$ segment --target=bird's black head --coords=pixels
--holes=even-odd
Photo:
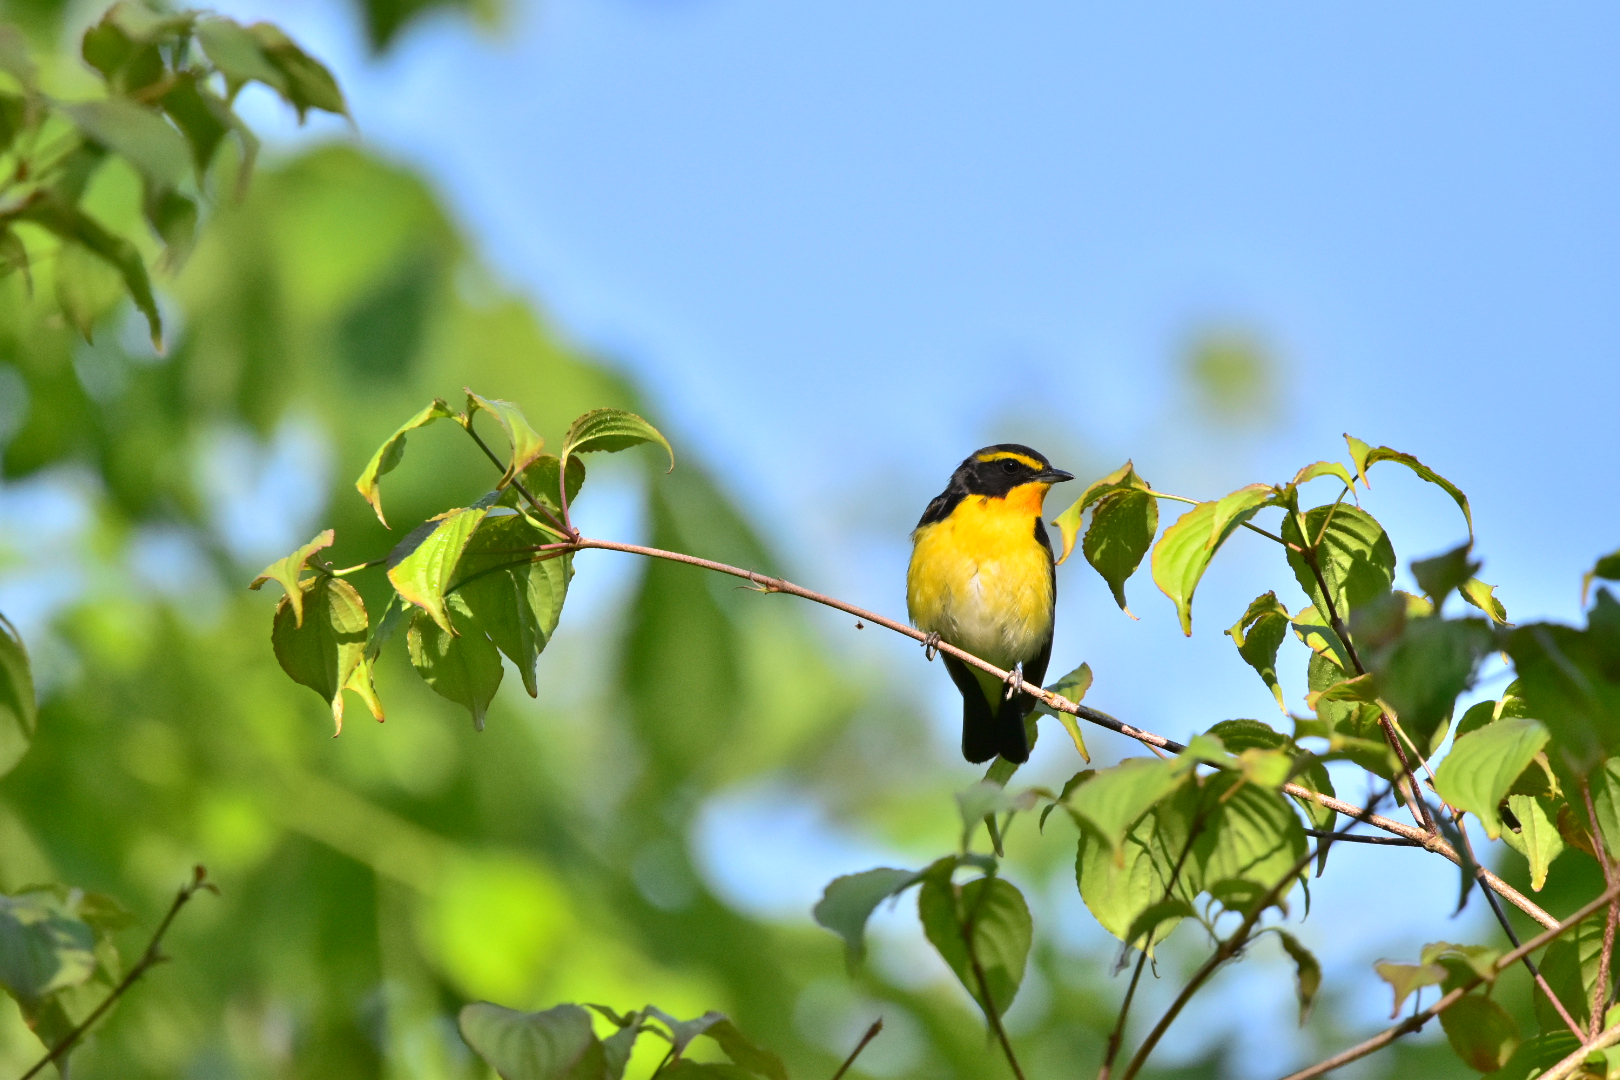
[[[1015,488],[1031,483],[1052,484],[1073,479],[1072,474],[1052,467],[1044,455],[1022,444],[996,444],[977,451],[960,464],[952,478],[951,488],[966,494],[1003,497]]]

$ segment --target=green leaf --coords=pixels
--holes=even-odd
[[[1425,465],[1412,455],[1396,451],[1386,446],[1375,448],[1345,433],[1345,438],[1358,474],[1364,486],[1371,488],[1366,473],[1371,465],[1381,461],[1393,461],[1406,466],[1419,477],[1440,487],[1450,495],[1464,514],[1471,541],[1473,537],[1473,530],[1470,506],[1466,495],[1453,484]]]
[[[848,964],[853,971],[865,956],[865,927],[872,913],[884,900],[896,895],[921,879],[923,873],[893,868],[877,868],[872,870],[836,878],[828,884],[822,897],[813,908],[812,915],[817,924],[838,934],[845,941]]]
[[[1159,516],[1156,497],[1148,491],[1120,491],[1106,497],[1095,505],[1090,526],[1084,536],[1083,551],[1086,559],[1108,584],[1117,604],[1129,615],[1124,588],[1126,581],[1135,573],[1143,557],[1152,546],[1158,527]]]
[[[1196,911],[1190,902],[1179,897],[1170,897],[1151,904],[1133,919],[1122,940],[1129,947],[1135,943],[1150,941],[1156,942],[1162,940],[1184,918],[1196,917]],[[1161,935],[1158,930],[1165,923],[1170,924]]]
[[[200,183],[203,179],[220,145],[233,128],[233,118],[227,104],[204,85],[199,85],[195,73],[183,72],[176,75],[172,85],[161,99],[162,106],[189,144],[193,166]]]
[[[1464,735],[1490,724],[1496,719],[1495,713],[1498,703],[1490,700],[1478,702],[1469,708],[1454,727],[1454,739],[1461,739]]]
[[[1187,763],[1175,759],[1133,758],[1114,767],[1098,771],[1094,778],[1079,787],[1068,800],[1071,810],[1097,833],[1116,854],[1121,854],[1124,836],[1133,824],[1157,803],[1174,792],[1188,771]]]
[[[521,480],[524,489],[555,516],[559,516],[561,503],[559,497],[558,471],[560,459],[553,455],[543,454],[522,473]],[[570,506],[574,503],[586,477],[585,465],[579,457],[572,457],[568,463],[567,499]],[[497,504],[517,509],[527,514],[532,512],[532,507],[513,483],[504,490]],[[550,528],[548,523],[541,519],[537,522],[543,527]]]
[[[1072,552],[1080,532],[1084,511],[1098,501],[1116,493],[1136,491],[1145,492],[1152,491],[1150,485],[1136,474],[1132,462],[1127,461],[1125,465],[1088,486],[1079,498],[1051,522],[1059,530],[1062,542],[1062,550],[1056,562],[1060,566]]]
[[[1470,686],[1479,663],[1496,642],[1488,623],[1479,619],[1445,620],[1435,617],[1410,621],[1399,639],[1370,658],[1380,700],[1394,712],[1404,730],[1426,756],[1443,735],[1442,725],[1449,719],[1457,696]]]
[[[674,469],[674,454],[668,440],[644,419],[637,415],[620,409],[603,408],[591,411],[577,418],[567,432],[560,458],[566,463],[574,454],[590,452],[617,452],[639,444],[651,442],[662,446],[669,455],[670,469]]]
[[[268,565],[249,585],[250,590],[258,590],[268,581],[274,580],[283,587],[293,611],[295,626],[303,627],[303,590],[300,584],[300,578],[310,557],[316,553],[329,547],[335,542],[335,530],[327,529],[287,556]]]
[[[160,113],[144,108],[125,98],[112,98],[105,100],[62,105],[61,109],[88,138],[127,160],[151,185],[160,189],[172,188],[184,178],[189,158],[189,149],[183,136],[163,119]]]
[[[1441,1024],[1455,1053],[1468,1066],[1481,1072],[1493,1072],[1507,1064],[1520,1044],[1518,1029],[1512,1018],[1492,1000],[1477,994],[1467,994],[1440,1014]]]
[[[1472,546],[1471,541],[1441,555],[1429,559],[1413,561],[1410,565],[1411,572],[1418,585],[1438,609],[1452,590],[1463,588],[1478,570],[1481,564],[1469,559]]]
[[[541,1012],[525,1013],[481,1001],[462,1008],[458,1023],[465,1042],[505,1080],[602,1080],[606,1066],[603,1048],[594,1032],[589,1013],[578,1005],[564,1004]]]
[[[1581,606],[1585,607],[1591,582],[1595,579],[1601,579],[1615,581],[1620,581],[1620,550],[1616,550],[1598,560],[1593,569],[1583,575],[1581,594]]]
[[[356,484],[357,490],[373,508],[380,522],[387,526],[381,505],[379,483],[381,477],[394,469],[402,459],[408,433],[441,418],[454,418],[454,414],[442,399],[435,400],[395,431],[375,452]]]
[[[0,895],[0,985],[21,1003],[32,1004],[53,993],[85,982],[96,972],[95,933],[57,894],[46,890],[33,890],[13,896]]]
[[[1588,1021],[1593,990],[1597,987],[1605,925],[1605,913],[1601,911],[1583,920],[1548,946],[1540,962],[1542,973],[1551,989],[1561,1000],[1577,1023],[1584,1026]],[[1544,1030],[1563,1028],[1563,1021],[1542,994],[1536,994],[1534,1007],[1537,1018]]]
[[[456,568],[474,532],[484,520],[494,500],[493,493],[470,507],[453,510],[430,519],[406,536],[388,556],[387,574],[399,594],[428,613],[443,630],[455,634],[446,609],[446,593],[457,579]]]
[[[368,620],[363,601],[353,587],[343,580],[319,575],[301,584],[303,619],[294,617],[290,594],[282,599],[276,609],[272,630],[272,646],[281,668],[296,682],[311,688],[330,704],[337,734],[341,733],[344,707],[342,691],[364,655]]]
[[[488,516],[468,540],[454,572],[453,592],[461,596],[473,616],[497,646],[515,664],[531,697],[537,696],[537,661],[557,626],[573,571],[571,552],[536,561],[534,547],[554,541],[554,537],[518,515]]]
[[[656,1074],[660,1080],[755,1080],[755,1076],[751,1071],[736,1065],[724,1063],[699,1063],[684,1058]]]
[[[1004,1015],[1021,985],[1032,940],[1032,921],[1020,890],[999,877],[984,877],[959,887],[953,884],[948,873],[934,872],[925,877],[919,896],[919,915],[927,938],[987,1015]],[[980,986],[970,958],[969,941],[984,977],[984,989]]]
[[[1553,624],[1524,624],[1508,634],[1505,645],[1517,671],[1518,707],[1546,723],[1562,761],[1579,775],[1597,768],[1605,758],[1620,750],[1620,669],[1613,661],[1620,648],[1620,636],[1609,625],[1607,619],[1620,614],[1620,608],[1606,590],[1600,590],[1597,603],[1589,613],[1588,630]]]
[[[740,1067],[747,1070],[750,1074],[772,1080],[789,1080],[785,1066],[778,1055],[758,1046],[744,1035],[729,1018],[722,1016],[707,1028],[703,1034],[713,1041]]]
[[[1313,711],[1319,712],[1322,702],[1359,702],[1375,705],[1377,698],[1373,677],[1370,673],[1365,675],[1342,679],[1320,690],[1313,690],[1307,694],[1306,705]]]
[[[1305,513],[1304,533],[1301,529],[1299,515],[1289,513],[1283,520],[1281,535],[1289,543],[1303,547],[1316,543],[1318,560],[1337,615],[1348,622],[1355,609],[1379,599],[1391,591],[1397,558],[1385,531],[1371,515],[1356,507],[1338,503],[1314,508]],[[1325,615],[1329,611],[1308,561],[1299,552],[1289,549],[1288,560],[1302,589],[1317,610]]]
[[[285,97],[288,93],[288,82],[285,74],[266,54],[258,38],[245,27],[231,19],[222,17],[210,17],[199,20],[196,30],[197,39],[207,57],[225,77],[231,98],[247,82],[255,79]]]
[[[1565,849],[1565,843],[1556,826],[1554,813],[1549,812],[1547,801],[1533,796],[1512,794],[1507,797],[1508,808],[1520,825],[1519,831],[1503,830],[1502,837],[1509,846],[1526,858],[1530,869],[1532,890],[1539,892],[1544,885],[1550,865]]]
[[[9,620],[0,614],[0,777],[10,771],[27,751],[37,728],[37,706],[29,659],[20,635]]]
[[[1500,626],[1508,626],[1506,608],[1494,595],[1495,586],[1488,585],[1476,577],[1472,577],[1461,586],[1459,594],[1464,601],[1485,612],[1492,622]]]
[[[507,438],[511,449],[511,456],[498,486],[505,487],[516,476],[536,461],[544,451],[544,440],[530,425],[517,406],[509,401],[485,398],[466,389],[467,399],[466,421],[470,427],[474,415],[480,408],[496,418]]]
[[[37,72],[28,41],[16,26],[0,22],[0,70],[12,75],[26,89],[32,89],[37,83]]]
[[[282,74],[282,85],[274,86],[285,100],[295,108],[302,124],[309,109],[316,108],[339,115],[349,116],[340,88],[327,68],[306,53],[274,24],[258,21],[245,29],[257,41],[263,57]]]
[[[1497,839],[1502,829],[1498,808],[1514,782],[1548,741],[1549,733],[1539,721],[1532,719],[1506,719],[1479,729],[1457,739],[1451,751],[1441,763],[1435,775],[1436,790],[1447,803],[1478,817],[1490,839]]]
[[[118,272],[89,250],[75,243],[63,242],[58,249],[54,275],[56,299],[65,321],[79,332],[86,342],[92,342],[95,324],[112,310],[122,298],[124,290]]]
[[[1605,761],[1599,769],[1593,771],[1589,779],[1597,825],[1605,847],[1613,860],[1620,851],[1620,758],[1611,757]]]
[[[1246,487],[1218,501],[1200,503],[1184,514],[1166,530],[1153,549],[1152,572],[1156,584],[1176,606],[1184,634],[1191,636],[1191,605],[1193,594],[1213,555],[1235,529],[1261,508],[1263,497],[1256,501],[1257,492]]]
[[[1249,783],[1239,774],[1220,773],[1205,779],[1203,801],[1214,800],[1215,808],[1193,846],[1205,881],[1244,881],[1266,890],[1282,881],[1309,849],[1306,838],[1295,812],[1280,794]],[[1279,895],[1278,903],[1287,898],[1287,887]]]
[[[1322,969],[1315,956],[1288,932],[1276,930],[1278,937],[1284,949],[1296,966],[1296,993],[1299,1005],[1299,1026],[1303,1027],[1309,1019],[1322,981]]]
[[[1241,656],[1260,676],[1272,693],[1280,710],[1286,714],[1287,710],[1276,668],[1276,657],[1292,617],[1273,591],[1256,598],[1249,606],[1241,618],[1224,633],[1232,638]]]
[[[1582,1041],[1565,1027],[1555,1015],[1552,1026],[1542,1034],[1522,1042],[1501,1070],[1491,1075],[1491,1080],[1532,1080],[1580,1048]],[[1544,996],[1537,994],[1538,1005]]]
[[[1094,679],[1088,663],[1083,663],[1078,667],[1045,688],[1077,704],[1081,702]],[[1048,715],[1056,717],[1065,728],[1083,760],[1089,763],[1090,758],[1077,717],[1070,713],[1054,710],[1043,701],[1037,701],[1034,712],[1038,715]]]
[[[1314,479],[1329,475],[1337,477],[1348,487],[1353,487],[1354,482],[1348,470],[1340,462],[1319,461],[1301,468],[1288,486],[1296,488]]]
[[[1435,963],[1409,964],[1386,961],[1380,961],[1373,966],[1377,975],[1391,986],[1394,993],[1394,1002],[1390,1015],[1392,1019],[1398,1016],[1405,999],[1419,988],[1441,984],[1448,975],[1447,968]]]
[[[29,119],[28,99],[20,95],[0,92],[0,154],[9,151],[18,136],[28,127]]]
[[[474,621],[459,597],[452,595],[444,607],[455,630],[447,632],[422,610],[413,617],[407,636],[408,651],[413,665],[426,683],[439,695],[469,709],[477,730],[483,730],[485,715],[504,674],[499,652],[488,636]]]
[[[1124,943],[1135,918],[1149,906],[1170,894],[1191,901],[1202,890],[1200,865],[1193,859],[1181,860],[1198,806],[1199,789],[1187,784],[1173,798],[1162,801],[1130,829],[1123,844],[1113,850],[1090,829],[1080,829],[1076,863],[1076,879],[1082,899],[1102,927]],[[1131,945],[1149,951],[1173,929],[1174,923],[1160,923],[1152,941],[1128,940]],[[1178,860],[1184,863],[1172,889],[1171,876]]]
[[[76,244],[95,255],[119,273],[132,300],[147,319],[154,347],[162,352],[162,335],[161,320],[143,260],[133,244],[110,231],[76,206],[47,191],[36,191],[23,205],[11,212],[15,218],[30,221],[41,226],[68,243],[64,244],[62,254],[68,254]]]
[[[1329,732],[1361,739],[1382,740],[1383,736],[1378,722],[1381,710],[1376,706],[1360,702],[1318,698],[1316,710],[1319,718],[1328,726]],[[1324,691],[1345,679],[1345,673],[1330,658],[1313,653],[1308,666],[1308,687],[1311,692]]]

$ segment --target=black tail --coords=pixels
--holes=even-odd
[[[962,749],[965,759],[971,763],[982,763],[1000,755],[1012,762],[1022,764],[1028,760],[1029,748],[1026,739],[1024,717],[1033,705],[1033,700],[1026,694],[1015,695],[1012,700],[1000,700],[994,712],[977,679],[966,665],[950,656],[942,656],[947,668],[962,695],[964,703]]]

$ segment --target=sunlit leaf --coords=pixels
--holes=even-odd
[[[1360,508],[1340,503],[1316,507],[1305,513],[1303,533],[1298,515],[1289,513],[1284,519],[1281,534],[1284,540],[1301,547],[1315,546],[1319,565],[1335,610],[1340,618],[1348,620],[1356,609],[1389,593],[1393,583],[1396,564],[1396,555],[1384,530],[1375,519]],[[1299,552],[1290,548],[1287,558],[1298,582],[1318,611],[1329,612],[1309,561]]]
[[[20,636],[11,622],[0,614],[0,776],[9,772],[29,749],[37,725],[37,705],[29,658]]]
[[[1467,994],[1440,1014],[1441,1024],[1454,1051],[1466,1065],[1481,1072],[1493,1072],[1507,1064],[1520,1043],[1518,1029],[1512,1018],[1494,1001],[1478,994]]]
[[[466,389],[468,424],[478,409],[486,411],[496,418],[507,438],[511,451],[511,456],[498,486],[503,487],[540,457],[544,449],[544,440],[530,425],[518,407],[511,402],[485,398]]]
[[[921,879],[922,872],[890,868],[879,868],[836,878],[827,885],[823,895],[811,912],[818,924],[844,938],[850,968],[858,966],[865,954],[865,928],[872,912],[886,899],[896,895]]]
[[[1586,606],[1590,585],[1594,579],[1620,581],[1620,549],[1599,559],[1593,568],[1583,575],[1581,594],[1581,605]]]
[[[407,636],[408,651],[413,665],[425,682],[439,695],[469,709],[477,730],[483,730],[485,715],[504,674],[499,652],[488,636],[473,620],[460,598],[452,595],[444,606],[455,632],[444,631],[424,610],[413,616]]]
[[[458,1019],[463,1040],[505,1080],[602,1080],[606,1066],[603,1049],[594,1032],[589,1013],[579,1005],[565,1004],[540,1012],[525,1013],[484,1002],[464,1006]]]
[[[342,691],[364,655],[368,619],[361,596],[346,581],[319,575],[301,584],[303,620],[294,619],[290,595],[279,602],[272,627],[272,645],[283,670],[295,681],[316,691],[331,706],[336,732],[341,734],[344,706]]]
[[[953,884],[948,872],[925,876],[919,896],[919,914],[926,936],[986,1014],[1003,1015],[1011,1004],[1022,982],[1032,939],[1033,926],[1025,900],[1017,888],[999,877],[983,877],[960,887]],[[981,986],[972,962],[976,958],[985,986]]]
[[[287,556],[268,565],[249,585],[250,590],[258,590],[268,581],[275,580],[284,590],[293,610],[295,626],[301,627],[303,623],[303,591],[300,585],[300,579],[310,557],[316,553],[329,547],[335,542],[335,531],[327,528],[308,543],[300,547]]]
[[[402,459],[408,433],[441,418],[451,418],[456,416],[442,399],[436,399],[393,433],[373,455],[356,484],[357,491],[371,504],[381,523],[387,525],[381,506],[379,483],[381,477],[394,469]]]
[[[1549,733],[1539,721],[1532,719],[1508,719],[1486,726],[1459,738],[1435,773],[1436,790],[1448,804],[1474,814],[1481,821],[1489,838],[1495,839],[1502,833],[1498,808],[1513,783],[1548,741]]]
[[[1280,883],[1308,851],[1308,842],[1295,812],[1280,794],[1246,782],[1240,774],[1222,773],[1206,778],[1204,799],[1214,801],[1214,808],[1193,846],[1206,882],[1239,881],[1253,884],[1260,892]],[[1278,904],[1287,899],[1287,887],[1279,893]]]
[[[1195,917],[1197,913],[1191,903],[1179,897],[1169,897],[1151,904],[1133,919],[1123,938],[1123,942],[1132,943],[1162,940],[1181,919]],[[1169,924],[1161,934],[1160,927]]]
[[[1084,511],[1098,501],[1115,493],[1131,491],[1151,491],[1150,485],[1136,474],[1132,462],[1128,461],[1122,467],[1089,485],[1078,499],[1050,522],[1059,530],[1062,542],[1061,552],[1056,561],[1060,566],[1072,552],[1080,532]]]
[[[1329,626],[1325,617],[1314,604],[1299,611],[1290,625],[1296,635],[1314,654],[1339,671],[1342,679],[1343,673],[1354,669],[1349,654],[1336,632]],[[1311,689],[1325,689],[1325,685]]]
[[[1358,475],[1364,486],[1371,487],[1366,474],[1370,465],[1383,461],[1392,461],[1404,465],[1422,479],[1435,484],[1447,492],[1461,509],[1468,527],[1469,537],[1474,537],[1470,506],[1466,495],[1452,483],[1425,465],[1412,455],[1397,451],[1385,446],[1374,448],[1346,433],[1345,438]]]
[[[1180,857],[1187,847],[1192,820],[1198,805],[1198,790],[1189,785],[1160,803],[1133,826],[1118,849],[1112,849],[1089,828],[1080,831],[1076,863],[1076,878],[1082,900],[1101,926],[1123,942],[1137,916],[1149,906],[1171,894],[1190,901],[1202,890],[1202,878],[1198,862]],[[1161,922],[1152,942],[1133,940],[1127,943],[1152,952],[1153,944],[1168,935],[1175,923]],[[1170,885],[1176,863],[1182,862],[1182,871]]]
[[[1264,499],[1259,484],[1233,493],[1222,500],[1200,503],[1184,514],[1163,533],[1153,550],[1152,570],[1155,583],[1176,605],[1182,629],[1187,636],[1191,635],[1191,605],[1193,594],[1212,557],[1233,531],[1260,509]]]
[[[1109,495],[1096,503],[1083,543],[1083,552],[1087,560],[1107,582],[1118,606],[1129,615],[1124,586],[1152,546],[1159,522],[1157,499],[1152,493],[1138,490],[1122,490]]]
[[[644,419],[637,415],[620,409],[604,408],[594,410],[577,418],[567,432],[560,458],[566,463],[574,454],[590,452],[616,452],[644,443],[655,443],[663,447],[669,455],[670,469],[674,468],[674,452],[666,438]]]
[[[1313,690],[1307,694],[1306,703],[1311,710],[1319,712],[1321,702],[1360,702],[1374,704],[1378,700],[1372,674],[1368,674],[1340,680],[1323,689]]]
[[[1525,857],[1529,864],[1532,891],[1540,891],[1544,885],[1550,865],[1565,849],[1565,843],[1557,828],[1553,814],[1549,814],[1545,800],[1531,796],[1514,794],[1507,797],[1508,808],[1520,825],[1519,831],[1504,829],[1501,836],[1509,846]]]
[[[185,138],[158,113],[142,107],[127,98],[114,98],[63,105],[62,110],[87,137],[129,161],[149,183],[160,188],[169,188],[178,184],[185,175],[189,153]]]
[[[1435,963],[1411,964],[1386,961],[1380,961],[1373,966],[1378,977],[1390,985],[1393,991],[1393,1006],[1390,1014],[1392,1019],[1398,1015],[1403,1003],[1410,994],[1423,987],[1438,985],[1448,976],[1447,968]]]
[[[1280,710],[1286,714],[1287,710],[1281,685],[1276,670],[1276,656],[1286,634],[1291,618],[1286,608],[1277,598],[1275,592],[1267,592],[1253,601],[1240,619],[1224,633],[1232,638],[1241,656],[1259,675],[1272,692]]]
[[[1088,663],[1082,663],[1076,669],[1044,688],[1077,704],[1081,702],[1093,681],[1092,673]],[[1070,713],[1054,710],[1043,701],[1038,701],[1035,708],[1035,714],[1055,716],[1065,728],[1082,758],[1089,763],[1090,758],[1077,717]]]
[[[1068,804],[1073,812],[1088,824],[1110,847],[1119,852],[1126,832],[1139,818],[1161,800],[1173,793],[1188,771],[1187,764],[1174,759],[1132,758],[1108,769],[1099,770],[1093,779],[1079,787],[1070,798]]]
[[[533,509],[527,498],[519,492],[518,485],[551,513],[554,517],[559,515],[560,509],[558,474],[559,458],[549,454],[543,454],[524,470],[518,482],[510,485],[504,490],[497,505],[506,506],[533,514]],[[572,456],[568,462],[567,500],[571,506],[574,502],[586,479],[586,469],[583,460]],[[540,517],[540,522],[550,525],[546,518]]]
[[[443,630],[454,633],[446,608],[446,594],[456,580],[456,567],[474,532],[484,520],[494,500],[493,493],[472,506],[449,511],[430,519],[406,536],[387,557],[388,577],[400,595],[425,610]]]
[[[517,514],[487,518],[467,542],[453,575],[456,583],[452,587],[499,649],[510,658],[518,670],[531,697],[537,696],[537,661],[557,626],[573,571],[571,552],[536,561],[534,547],[553,542],[556,538]]]
[[[1507,612],[1501,601],[1494,596],[1494,586],[1485,583],[1473,576],[1460,587],[1459,595],[1468,603],[1483,611],[1496,625],[1507,626]]]
[[[1314,479],[1326,476],[1336,476],[1348,487],[1353,487],[1354,482],[1350,473],[1340,462],[1318,461],[1300,469],[1290,483],[1291,487],[1298,487]]]
[[[1322,972],[1320,964],[1311,952],[1307,949],[1292,935],[1278,929],[1277,934],[1282,946],[1294,963],[1296,974],[1296,994],[1299,1006],[1299,1024],[1302,1028],[1310,1018],[1322,980]]]

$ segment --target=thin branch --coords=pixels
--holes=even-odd
[[[883,1025],[882,1017],[879,1017],[868,1029],[854,1049],[830,1080],[841,1080],[853,1065],[855,1061],[871,1041],[882,1031]]]
[[[1542,1075],[1541,1080],[1564,1080],[1574,1074],[1584,1063],[1587,1057],[1592,1051],[1606,1048],[1620,1041],[1620,1023],[1602,1031],[1591,1040],[1563,1059]]]
[[[746,580],[757,592],[790,594],[849,614],[863,621],[886,628],[925,645],[930,643],[930,636],[911,626],[779,578],[678,552],[581,536],[576,542],[547,546],[547,554],[586,549],[610,550],[679,562]],[[1442,837],[1395,821],[1295,783],[1284,784],[1282,792],[1339,812],[1410,841],[1461,866],[1461,858]],[[1104,712],[1074,702],[1026,681],[1019,681],[1017,689],[1046,703],[1050,707],[1126,736],[1152,748],[1175,754],[1186,750],[1185,745],[1152,732],[1127,724]],[[1492,872],[1481,870],[1487,885],[1546,928],[1557,925],[1556,919]],[[1006,683],[1012,674],[945,641],[938,641],[937,649]]]
[[[1317,838],[1333,838],[1334,842],[1348,842],[1375,845],[1407,847],[1423,847],[1418,841],[1400,837],[1387,837],[1356,834],[1344,835],[1307,827],[1304,831],[1306,835]]]
[[[1428,1021],[1452,1005],[1485,980],[1477,974],[1466,983],[1447,993],[1428,1008],[1362,1042],[1320,1063],[1288,1075],[1282,1080],[1310,1080],[1373,1053],[1403,1036],[1421,1029]],[[1574,927],[1593,912],[1620,897],[1620,886],[1612,886],[1601,895],[1561,922],[1500,957],[1491,965],[1494,976],[1535,950],[1540,948]],[[1543,1080],[1553,1080],[1568,1075],[1568,1071],[1559,1072],[1567,1062],[1579,1063],[1594,1044],[1589,1044],[1544,1075]],[[1613,1032],[1620,1038],[1620,1024],[1599,1036],[1599,1043]]]
[[[1609,978],[1616,931],[1616,919],[1620,912],[1620,903],[1613,903],[1610,907],[1605,923],[1604,937],[1599,961],[1598,978],[1591,992],[1588,1038],[1595,1038],[1600,1034],[1609,993]],[[1606,843],[1598,821],[1588,782],[1582,777],[1580,787],[1592,830],[1593,847],[1599,858],[1606,884],[1612,886],[1617,882],[1617,871],[1608,853]]]
[[[195,867],[193,880],[180,889],[166,914],[158,926],[141,957],[105,999],[79,1024],[53,1046],[48,1053],[23,1075],[19,1080],[30,1080],[49,1065],[64,1057],[88,1032],[94,1025],[150,968],[168,959],[160,951],[161,943],[175,917],[197,892],[205,889],[217,893],[217,887],[207,880],[205,867],[199,865]]]
[[[554,514],[531,493],[525,487],[520,476],[514,475],[511,484],[535,510],[544,516],[563,535],[575,539],[578,534],[563,522],[558,521]],[[477,433],[470,416],[462,427],[485,454],[504,474],[506,466]],[[559,470],[561,476],[566,470]]]
[[[1545,979],[1534,961],[1527,953],[1521,960],[1537,986],[1548,999],[1571,1032],[1579,1039],[1585,1039],[1587,1036]],[[1508,939],[1516,949],[1521,943],[1495,893],[1486,886],[1475,873],[1482,893]],[[1479,862],[1475,854],[1462,814],[1455,814],[1453,820],[1459,834],[1467,848],[1469,859],[1478,871]]]

